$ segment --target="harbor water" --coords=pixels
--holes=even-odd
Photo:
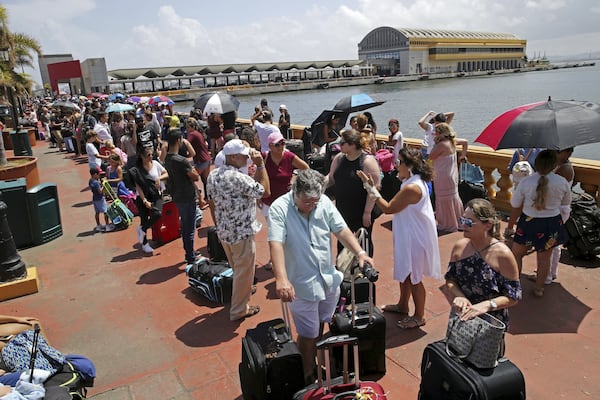
[[[420,138],[424,132],[418,125],[418,120],[426,113],[431,110],[438,112],[453,111],[455,115],[452,125],[460,137],[467,139],[472,143],[481,131],[497,116],[507,110],[517,106],[546,100],[550,95],[553,100],[584,100],[600,103],[600,62],[594,66],[492,75],[360,86],[304,91],[297,91],[251,96],[239,96],[240,104],[238,115],[242,118],[250,118],[255,105],[259,104],[261,98],[267,98],[277,121],[279,104],[286,104],[291,115],[293,124],[308,125],[325,109],[331,109],[339,99],[345,96],[362,92],[367,93],[386,103],[370,110],[378,127],[378,133],[387,134],[387,121],[393,117],[400,121],[400,128],[405,137]],[[574,157],[600,160],[600,143],[580,146],[575,149]],[[188,112],[192,106],[192,102],[176,103],[175,111]]]

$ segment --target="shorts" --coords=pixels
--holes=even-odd
[[[546,251],[561,244],[567,243],[568,238],[568,234],[564,225],[560,214],[556,216],[544,218],[538,218],[530,217],[525,214],[521,214],[517,223],[516,230],[514,237],[514,242],[528,247],[532,247],[538,252]]]
[[[340,294],[340,289],[338,286],[335,291],[327,294],[325,300],[317,301],[308,301],[298,298],[294,299],[290,304],[289,308],[293,318],[296,329],[298,335],[310,339],[316,339],[319,335],[320,323],[330,322],[338,302]]]
[[[106,213],[107,209],[107,206],[105,198],[100,199],[102,200],[93,200],[93,204],[95,212],[98,213]]]
[[[194,167],[198,170],[202,170],[210,166],[210,160],[199,163],[194,163]]]

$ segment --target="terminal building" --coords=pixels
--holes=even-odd
[[[394,76],[396,75],[488,71],[507,69],[520,69],[526,62],[526,40],[519,39],[515,35],[504,33],[459,31],[378,27],[367,34],[358,45],[358,58],[376,67],[379,75]]]

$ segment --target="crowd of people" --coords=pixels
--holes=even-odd
[[[328,115],[321,132],[313,136],[314,151],[336,144],[339,151],[331,155],[331,167],[326,175],[309,168],[305,158],[286,149],[287,140],[291,138],[289,109],[283,104],[279,106],[279,124],[264,98],[251,117],[251,126],[235,128],[236,115],[202,115],[193,110],[189,115],[176,115],[169,105],[147,107],[140,105],[132,112],[107,114],[103,101],[83,102],[83,111],[54,109],[39,103],[26,109],[26,117],[39,122],[40,132],[63,151],[66,141],[74,141],[73,152],[87,155],[97,232],[115,229],[106,216],[106,206],[98,180],[104,174],[115,186],[129,178],[137,195],[136,202],[140,220],[135,232],[144,252],[153,253],[146,233],[161,216],[163,194],[167,191],[178,208],[186,263],[193,263],[198,255],[194,248],[194,220],[196,209],[210,207],[218,235],[234,273],[229,318],[233,321],[258,314],[259,307],[251,304],[256,264],[255,234],[263,228],[256,214],[260,209],[266,222],[271,261],[264,267],[274,272],[277,295],[290,304],[307,377],[313,372],[316,340],[323,334],[323,324],[329,322],[337,304],[342,274],[335,269],[335,252],[331,251],[332,233],[337,239],[338,253],[345,247],[355,253],[361,266],[367,261],[375,268],[377,257],[373,244],[372,226],[381,214],[392,215],[393,249],[393,279],[399,283],[398,302],[383,306],[383,311],[398,314],[398,328],[413,329],[425,325],[426,292],[422,278],[443,279],[437,235],[461,231],[464,237],[454,244],[445,278],[452,306],[465,319],[490,312],[508,324],[508,309],[523,298],[520,277],[523,258],[532,247],[536,252],[538,265],[533,296],[543,297],[544,286],[556,279],[560,247],[568,238],[563,224],[568,217],[574,174],[569,159],[573,149],[559,151],[536,149],[517,149],[509,167],[517,184],[511,202],[512,209],[504,237],[514,236],[510,248],[500,235],[500,219],[491,202],[479,198],[463,204],[458,191],[460,163],[467,161],[468,141],[456,137],[452,124],[454,112],[428,112],[416,123],[425,131],[421,149],[406,148],[398,119],[388,120],[389,135],[384,147],[392,154],[394,167],[391,172],[398,184],[389,196],[382,196],[382,167],[378,157],[377,124],[367,111],[350,117],[348,129],[340,126],[340,113]],[[370,247],[364,252],[353,233],[366,227]]]

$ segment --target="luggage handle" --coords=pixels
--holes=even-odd
[[[356,316],[357,312],[355,296],[355,271],[358,267],[358,264],[351,267],[351,283],[350,287],[351,299],[351,323],[353,328],[357,327],[356,326]],[[361,226],[357,232],[357,238],[363,250],[369,253],[369,242],[367,238],[368,234],[367,230]],[[373,302],[373,283],[367,279],[369,283],[369,304],[368,308],[369,312],[369,323],[373,321],[373,315],[374,311]]]
[[[290,320],[291,322],[290,315],[289,304],[290,303],[281,301],[281,303],[283,318],[287,332],[288,336],[291,340],[292,335],[291,332],[291,327]]]
[[[325,372],[326,376],[325,379],[326,385],[324,390],[324,394],[330,393],[332,389],[331,364],[330,359],[331,348],[343,346],[343,380],[344,384],[348,384],[350,375],[348,369],[348,345],[352,345],[355,370],[354,373],[354,384],[356,389],[360,387],[359,362],[359,358],[358,339],[345,334],[330,337],[320,341],[316,344],[317,348],[317,357],[318,361],[317,374],[319,387],[323,387],[323,379],[321,366],[323,365],[323,358],[324,356]]]
[[[40,331],[40,327],[38,323],[34,324],[34,333],[32,347],[31,352],[30,367],[30,371],[29,382],[32,383],[33,381],[33,377],[35,365],[36,357],[37,357],[38,343]]]

